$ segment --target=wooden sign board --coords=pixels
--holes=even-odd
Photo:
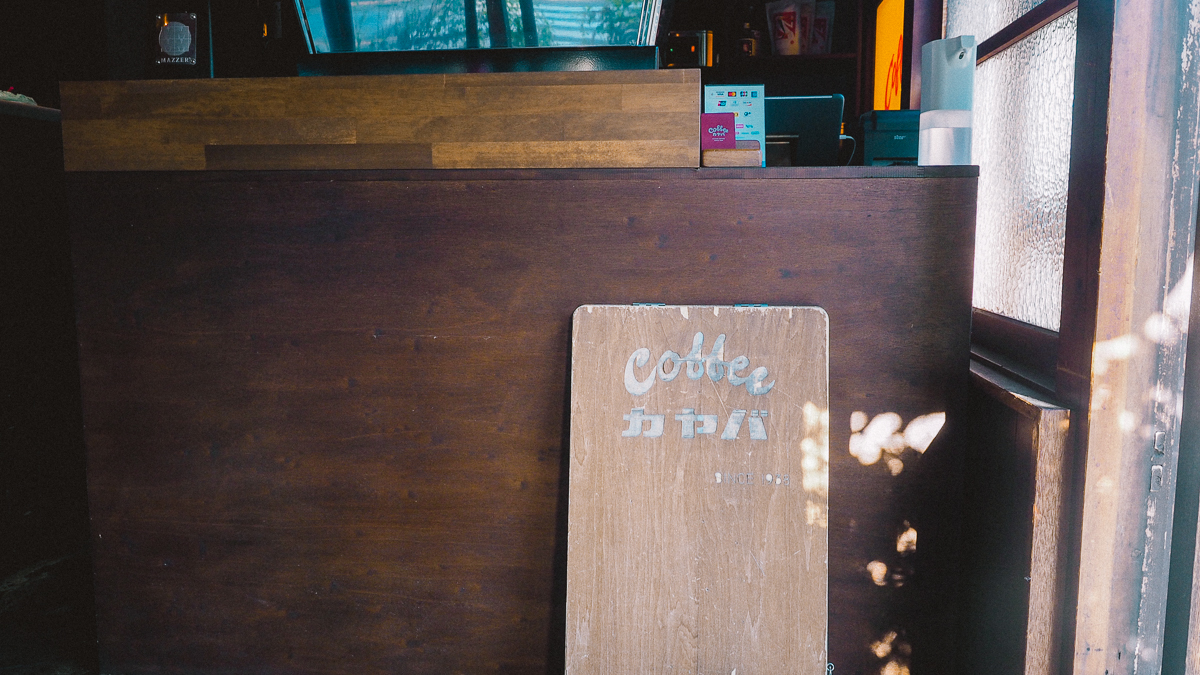
[[[573,324],[566,650],[566,673],[822,674],[826,672],[828,448],[828,317],[816,307],[586,306],[576,310]]]

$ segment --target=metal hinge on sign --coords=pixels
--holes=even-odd
[[[751,307],[756,308],[760,307],[763,308],[768,307],[768,303],[738,303],[733,306],[740,308],[746,308]]]

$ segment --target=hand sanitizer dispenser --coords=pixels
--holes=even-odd
[[[918,165],[971,165],[971,141],[974,77],[976,61],[976,42],[974,36],[960,36],[930,42],[922,46],[921,81],[922,85],[918,153]]]

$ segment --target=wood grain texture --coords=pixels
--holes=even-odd
[[[336,169],[699,166],[699,71],[666,70],[553,73],[498,73],[476,74],[63,83],[65,169],[69,171],[208,170],[237,169]],[[254,163],[255,154],[250,146],[264,146],[262,163]],[[333,148],[332,144],[373,146],[366,150]],[[388,153],[379,150],[386,146],[404,150]]]
[[[748,149],[739,149],[711,149],[702,151],[702,165],[706,167],[759,167],[762,162],[761,152],[758,148]]]
[[[1058,359],[1058,333],[977,308],[973,311],[972,330],[972,349],[974,359],[987,361],[995,369],[1026,381],[1045,392],[1053,392],[1055,388],[1055,375]]]
[[[576,311],[573,319],[566,648],[566,673],[797,673],[823,675],[826,671],[828,476],[828,317],[819,308],[641,307],[588,305]],[[748,379],[735,386],[726,374]],[[641,349],[648,349],[638,369],[636,359]],[[673,361],[659,360],[670,351]]]
[[[1024,432],[1011,449],[1018,453],[1028,453],[1032,466],[1032,476],[1009,476],[1018,479],[1032,479],[1032,500],[1024,505],[1031,512],[1026,526],[1029,530],[1027,612],[1025,630],[1024,675],[1050,675],[1057,672],[1065,626],[1064,602],[1069,576],[1065,567],[1070,539],[1066,534],[1070,517],[1070,458],[1067,452],[1071,411],[1063,405],[1047,400],[1030,388],[990,369],[973,362],[971,368],[973,383],[993,400],[1015,411],[1025,421],[1017,427]],[[992,433],[987,429],[977,429],[975,433]]]
[[[318,170],[341,169],[399,169],[417,167],[432,168],[432,153],[429,144],[408,143],[358,143],[354,144],[224,145],[205,147],[205,168],[213,170],[277,170],[300,169]]]
[[[1082,431],[1075,453],[1087,463],[1079,487],[1079,571],[1073,641],[1073,671],[1082,675],[1123,675],[1161,671],[1168,597],[1169,569],[1187,340],[1185,332],[1194,299],[1190,296],[1200,161],[1200,31],[1193,8],[1142,0],[1125,3],[1080,3],[1075,114],[1082,132],[1073,140],[1065,244],[1062,324],[1058,382],[1065,399],[1081,412],[1074,420]]]
[[[967,381],[975,180],[953,168],[942,174],[835,172],[823,180],[817,170],[762,171],[763,179],[738,178],[738,170],[117,173],[70,174],[69,181],[100,642],[105,672],[292,672],[341,673],[562,672],[565,640],[566,514],[564,462],[570,316],[579,305],[648,302],[822,306],[830,320],[830,479],[829,512],[829,657],[839,672],[871,672],[897,659],[914,668],[947,672],[955,644],[960,457],[955,428]],[[927,450],[860,458],[848,452],[853,411],[904,419],[947,411],[947,427]],[[895,631],[893,654],[881,658],[871,646]],[[910,527],[921,534],[915,551],[896,542]],[[877,585],[872,561],[890,569]]]
[[[689,140],[674,141],[556,141],[463,143],[455,142],[435,143],[432,147],[432,163],[435,168],[461,169],[470,168],[564,168],[594,166],[601,167],[641,166],[652,167],[687,166],[694,148]]]

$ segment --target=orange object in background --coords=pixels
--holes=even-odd
[[[901,81],[904,41],[904,0],[883,0],[878,7],[876,21],[874,97],[874,110],[899,110],[901,106]]]

